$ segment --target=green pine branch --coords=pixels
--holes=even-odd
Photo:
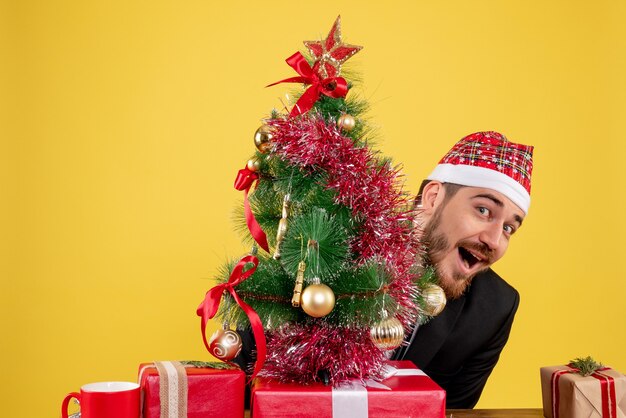
[[[592,374],[603,367],[605,367],[600,363],[596,362],[591,356],[588,356],[584,358],[577,358],[571,361],[570,362],[570,366],[579,370],[578,373],[583,376],[588,376]]]
[[[324,208],[314,207],[307,212],[292,216],[289,220],[286,236],[280,246],[281,262],[287,272],[295,276],[300,262],[304,260],[307,264],[305,278],[318,277],[325,283],[328,279],[342,270],[343,266],[349,255],[348,242],[348,234],[344,226],[339,223],[339,219],[328,213]]]

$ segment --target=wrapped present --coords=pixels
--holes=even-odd
[[[540,368],[544,417],[550,418],[591,418],[595,417],[626,418],[626,377],[620,373],[609,368],[600,368],[587,376],[580,375],[579,369],[569,366],[554,366]]]
[[[390,361],[387,367],[390,376],[381,382],[367,381],[352,381],[335,388],[319,383],[305,386],[294,384],[285,384],[263,378],[255,378],[252,389],[252,418],[287,417],[309,418],[354,417],[418,417],[441,418],[445,417],[445,392],[422,371],[417,368],[409,361]]]
[[[141,387],[142,399],[142,418],[174,417],[179,418],[202,418],[218,416],[222,418],[242,418],[244,414],[244,400],[245,374],[239,368],[222,363],[187,362],[167,361],[141,364],[139,368],[139,383]]]

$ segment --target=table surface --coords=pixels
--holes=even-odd
[[[446,418],[473,418],[477,417],[482,418],[532,418],[543,417],[543,413],[542,409],[466,409],[452,409],[446,411]],[[245,410],[245,418],[250,418],[250,410]]]

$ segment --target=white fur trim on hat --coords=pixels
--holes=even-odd
[[[477,166],[446,164],[439,164],[427,178],[429,180],[435,180],[444,183],[453,183],[466,186],[486,188],[494,190],[506,196],[527,215],[530,204],[530,196],[526,189],[516,181],[507,175],[492,169]]]

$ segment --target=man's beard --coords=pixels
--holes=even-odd
[[[439,284],[445,292],[447,298],[451,300],[459,298],[466,290],[470,285],[475,275],[487,269],[488,266],[474,274],[470,276],[465,275],[457,271],[447,273],[440,270],[440,266],[437,263],[439,254],[444,254],[453,249],[445,235],[438,230],[441,223],[441,214],[443,207],[436,211],[436,212],[424,229],[423,233],[422,240],[426,247],[426,251],[424,263],[428,266],[433,266],[439,281]],[[491,251],[485,244],[462,240],[457,243],[457,247],[462,247],[468,249],[472,249],[482,254],[489,265],[491,264]]]

